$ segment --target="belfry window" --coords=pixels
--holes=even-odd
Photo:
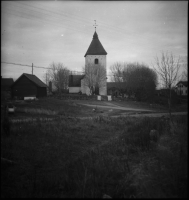
[[[95,59],[95,64],[98,64],[98,59]]]

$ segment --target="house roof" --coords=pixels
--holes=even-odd
[[[180,83],[187,87],[188,85],[188,81],[179,81],[176,85],[180,84]]]
[[[26,77],[35,84],[39,87],[47,87],[47,85],[42,82],[37,76],[30,74],[23,73],[14,83],[13,86],[21,77],[25,76]]]
[[[85,78],[84,77],[84,75],[69,75],[69,85],[67,86],[72,87],[81,87],[81,79]]]
[[[11,86],[14,82],[12,78],[1,78],[1,86]]]
[[[108,89],[112,88],[116,88],[120,89],[125,88],[125,82],[107,82],[107,87]]]
[[[93,36],[93,39],[84,57],[86,57],[88,55],[107,55],[107,53],[101,43],[99,39],[98,40],[98,36],[96,32],[96,30]]]

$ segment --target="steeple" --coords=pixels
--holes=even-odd
[[[93,36],[93,39],[98,39],[98,34],[97,36],[96,30]]]
[[[86,57],[88,55],[107,55],[107,53],[101,43],[95,30],[93,37],[93,39],[84,57]]]
[[[96,19],[95,21],[94,19],[95,23],[93,26],[95,27],[95,31],[93,37],[93,39],[84,57],[86,57],[88,55],[107,55],[107,53],[101,43],[99,39],[98,40],[98,35],[96,31],[96,27],[98,26],[96,23]]]

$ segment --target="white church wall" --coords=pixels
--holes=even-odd
[[[106,55],[87,55],[85,58],[85,63],[87,64],[91,63],[89,64],[94,64],[94,60],[97,59],[99,60],[99,64],[106,67]]]
[[[100,65],[106,68],[106,55],[88,55],[85,57],[85,61],[86,65],[89,64],[93,64],[95,63],[95,59],[98,59]],[[106,86],[102,87],[99,88],[99,94],[102,95],[107,95],[107,88],[107,83],[104,84],[106,85]],[[105,78],[105,83],[106,81],[106,80]]]
[[[82,79],[81,82],[81,90],[82,94],[86,94],[86,88],[84,84],[84,79]]]
[[[107,86],[103,87],[100,87],[99,90],[99,94],[102,95],[107,95]]]
[[[79,93],[81,91],[81,87],[69,87],[69,93]]]

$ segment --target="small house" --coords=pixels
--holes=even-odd
[[[187,93],[188,85],[188,81],[179,81],[176,85],[176,91],[177,95],[185,96],[189,94]]]
[[[11,91],[11,86],[14,82],[12,78],[2,78],[2,75],[1,78],[1,91],[7,91],[5,92],[10,91]]]
[[[24,97],[38,97],[36,98],[42,97],[46,97],[47,95],[47,85],[40,80],[37,76],[30,74],[23,73],[13,84],[11,87],[12,92],[12,96],[13,98],[16,97],[20,99],[24,99]]]
[[[11,86],[14,82],[12,78],[2,78],[2,75],[1,78],[1,100],[6,100],[11,99]]]

